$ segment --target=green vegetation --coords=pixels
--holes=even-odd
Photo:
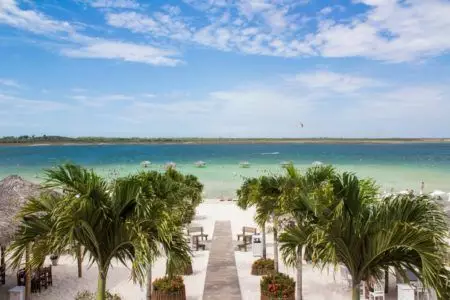
[[[155,291],[162,291],[170,293],[181,291],[185,287],[182,276],[172,276],[174,277],[165,276],[165,277],[154,280],[153,287]]]
[[[261,294],[268,297],[268,299],[294,299],[295,291],[295,283],[293,279],[287,275],[280,273],[274,273],[262,277],[260,284]]]
[[[13,266],[19,268],[29,248],[31,253],[30,267],[40,266],[48,254],[55,253],[62,253],[67,249],[72,249],[81,246],[91,263],[98,266],[98,279],[97,300],[106,300],[106,279],[113,260],[117,260],[124,264],[131,263],[131,277],[142,284],[147,276],[148,292],[151,292],[151,265],[163,250],[168,258],[166,273],[171,277],[190,262],[190,250],[183,233],[183,226],[192,220],[194,207],[200,203],[202,186],[195,177],[181,174],[174,170],[170,170],[162,174],[155,172],[148,173],[144,172],[136,175],[119,178],[109,182],[94,172],[72,164],[68,164],[46,171],[46,186],[63,192],[59,194],[43,195],[38,198],[30,199],[23,208],[20,214],[21,222],[16,239],[9,248]]]
[[[412,271],[425,286],[435,289],[440,300],[449,299],[450,291],[450,274],[445,268],[445,260],[449,253],[449,249],[446,240],[448,236],[448,223],[447,216],[439,205],[426,196],[400,195],[380,199],[378,185],[371,179],[360,179],[350,173],[339,173],[331,166],[315,166],[302,173],[290,165],[283,176],[265,176],[247,179],[238,192],[240,198],[238,204],[244,209],[250,206],[256,206],[256,220],[258,224],[271,221],[276,229],[281,230],[280,239],[282,257],[286,264],[297,267],[297,286],[299,299],[302,299],[302,263],[303,255],[316,266],[320,268],[345,266],[352,277],[353,293],[353,300],[359,300],[359,287],[362,281],[371,282],[385,279],[385,270],[394,271],[406,280],[406,270]],[[281,293],[281,288],[276,281],[285,278],[281,273],[261,280],[261,292]]]
[[[262,258],[257,260],[252,264],[252,269],[251,274],[254,275],[266,275],[274,272],[274,261],[275,260]]]
[[[87,291],[83,291],[77,293],[74,300],[95,300],[96,298],[95,293],[94,293]],[[121,300],[122,298],[117,294],[112,294],[108,291],[106,291],[106,300]]]
[[[8,136],[0,137],[0,144],[61,144],[99,144],[103,143],[108,144],[169,144],[173,143],[178,144],[190,143],[195,144],[199,144],[256,143],[415,143],[438,142],[450,142],[450,139],[446,138],[426,139],[428,138],[382,138],[378,139],[366,138],[329,138],[325,137],[319,138],[219,138],[203,138],[199,137],[173,138],[152,138],[130,137],[72,137],[45,135],[40,136],[30,135],[24,135],[20,136]]]

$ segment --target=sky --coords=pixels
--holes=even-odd
[[[184,137],[450,137],[450,0],[156,0],[0,0],[0,136],[24,135]]]

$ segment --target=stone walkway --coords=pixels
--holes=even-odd
[[[230,221],[216,221],[215,224],[213,238],[208,263],[203,298],[205,300],[215,299],[220,300],[224,299],[231,300],[236,300],[241,299],[241,294],[235,260],[234,250],[232,238],[231,224]]]

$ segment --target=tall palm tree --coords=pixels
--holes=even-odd
[[[274,176],[262,176],[258,178],[247,179],[238,191],[238,206],[244,209],[253,205],[256,209],[255,221],[263,230],[265,235],[265,224],[271,219],[273,223],[274,249],[274,268],[277,273],[278,271],[278,240],[279,218],[282,214],[281,202],[282,188],[285,179],[281,176],[272,175]],[[265,237],[263,237],[263,250],[264,252]]]
[[[173,242],[180,233],[182,228],[174,222],[165,206],[158,201],[150,201],[143,195],[140,182],[131,177],[118,179],[109,183],[94,172],[72,164],[67,164],[47,171],[47,186],[61,189],[64,193],[59,196],[54,196],[50,199],[43,197],[31,200],[24,208],[21,214],[23,218],[18,237],[10,248],[14,264],[19,265],[25,252],[27,245],[32,245],[32,265],[37,266],[41,264],[47,254],[60,251],[72,245],[81,245],[90,262],[98,265],[98,279],[97,300],[105,299],[106,279],[112,260],[117,260],[123,263],[132,262],[132,278],[142,283],[148,268],[159,253],[160,245],[164,247],[181,253],[186,250],[185,246]],[[44,210],[43,206],[50,202],[53,206],[52,210]]]
[[[171,220],[172,225],[176,226],[176,230],[171,230],[172,234],[170,240],[159,240],[167,256],[166,273],[168,276],[172,276],[182,270],[191,261],[190,256],[190,251],[182,232],[182,227],[190,223],[195,215],[195,208],[201,203],[202,199],[201,195],[203,186],[194,175],[184,175],[170,167],[165,173],[153,172],[143,172],[131,177],[138,182],[141,188],[141,197],[146,200],[141,203],[146,209],[140,209],[139,219],[141,220],[141,225],[148,232],[152,232],[152,228],[158,228],[158,224],[153,224],[159,220],[152,217],[154,211],[164,211]],[[152,281],[151,264],[147,272],[147,299],[151,299],[152,287]],[[164,236],[157,233],[150,235],[150,238]]]
[[[333,178],[335,171],[332,166],[323,165],[310,167],[303,175],[291,165],[286,167],[286,175],[287,179],[283,188],[283,208],[287,215],[290,222],[284,229],[283,233],[280,236],[281,247],[280,248],[284,262],[288,265],[296,267],[297,274],[296,283],[296,293],[299,300],[303,299],[302,292],[302,271],[303,251],[309,237],[313,230],[313,224],[318,221],[316,216],[317,210],[317,196],[321,193],[325,192],[329,182]],[[310,248],[305,248],[306,254],[310,257]]]
[[[448,294],[448,277],[442,276],[444,267],[443,258],[448,251],[448,247],[445,240],[448,234],[448,227],[446,216],[440,207],[425,196],[402,195],[388,198],[381,201],[376,196],[376,190],[371,182],[358,180],[357,176],[347,173],[333,178],[333,208],[323,212],[327,217],[319,220],[314,228],[308,243],[313,251],[312,255],[314,263],[322,267],[331,264],[335,266],[342,264],[346,266],[352,277],[352,296],[354,300],[359,300],[360,295],[359,288],[362,281],[366,281],[371,278],[383,280],[383,272],[386,268],[393,267],[402,274],[408,269],[415,273],[426,286],[435,288],[441,299],[447,299],[442,295]]]
[[[259,186],[259,178],[247,178],[243,183],[237,191],[238,199],[237,204],[240,208],[245,210],[249,208],[249,207],[262,205],[261,196]],[[258,225],[260,226],[262,234],[262,258],[267,259],[266,236],[266,224],[269,218],[266,214],[266,218],[260,217]]]

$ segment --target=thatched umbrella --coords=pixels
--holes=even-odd
[[[27,181],[16,175],[12,175],[7,177],[0,181],[0,214],[2,217],[0,221],[0,245],[5,246],[11,242],[16,232],[19,221],[16,217],[21,208],[30,197],[38,197],[42,191],[42,189],[40,185]]]
[[[0,214],[2,217],[0,221],[0,233],[1,257],[1,262],[4,266],[4,252],[5,246],[11,242],[16,232],[19,222],[19,220],[15,217],[29,197],[38,197],[42,191],[40,185],[27,181],[16,175],[12,175],[7,177],[0,181]],[[26,285],[26,299],[29,299],[31,290],[30,272],[27,272]],[[27,251],[26,257],[29,258],[29,251]]]

